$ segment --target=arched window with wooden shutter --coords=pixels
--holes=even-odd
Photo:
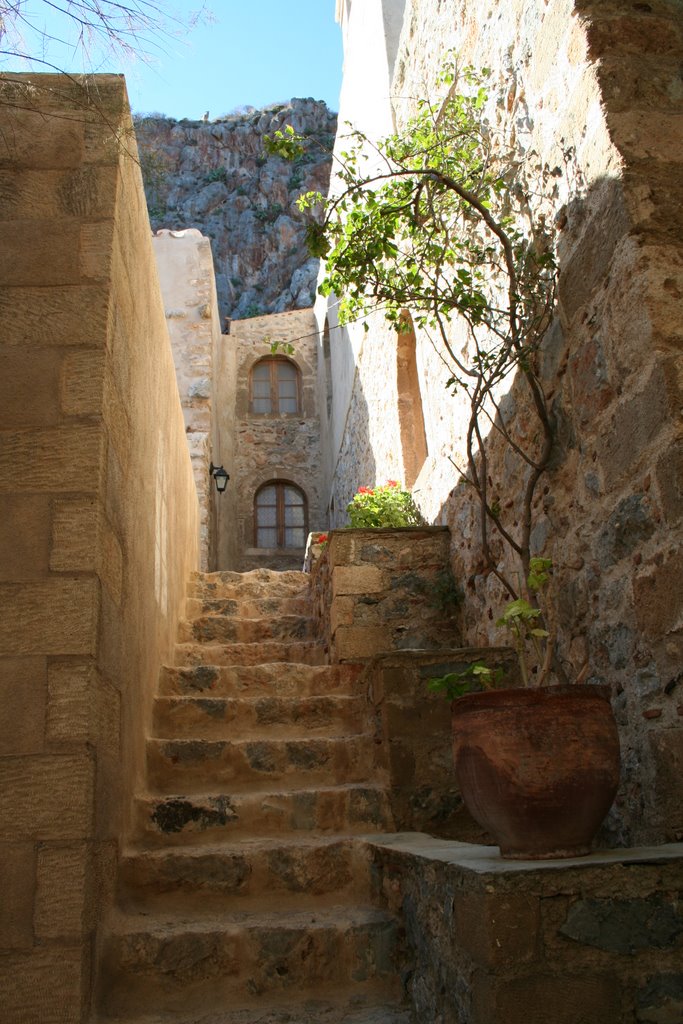
[[[250,376],[250,412],[255,415],[297,415],[301,413],[301,375],[297,366],[290,360],[278,357],[267,357],[257,362],[252,368]]]
[[[303,490],[286,481],[271,481],[260,487],[255,496],[254,507],[255,547],[260,548],[289,548],[304,549],[308,532],[307,502]]]

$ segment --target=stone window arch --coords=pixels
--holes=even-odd
[[[255,547],[260,548],[305,548],[308,531],[308,509],[306,496],[301,489],[289,481],[271,480],[260,487],[255,494],[254,503],[254,529]]]
[[[397,382],[398,410],[403,462],[404,485],[409,489],[413,486],[428,455],[428,451],[416,356],[416,338],[413,322],[409,312],[404,311],[401,317],[400,328],[397,334]]]
[[[333,385],[331,359],[331,348],[329,320],[326,316],[322,337],[322,342],[325,382],[326,408],[328,421],[331,416],[333,397]]]
[[[252,366],[250,374],[250,412],[255,415],[273,415],[280,416],[301,414],[301,373],[295,363],[283,357],[264,357]]]

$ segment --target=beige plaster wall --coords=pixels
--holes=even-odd
[[[146,721],[161,660],[170,654],[190,572],[197,565],[197,503],[150,235],[123,79],[115,75],[95,79],[87,96],[76,82],[56,76],[30,76],[4,82],[0,118],[0,201],[3,241],[0,256],[0,789],[3,795],[0,812],[0,985],[3,1021],[9,1024],[81,1022],[88,1018],[97,923],[108,907],[118,847],[125,831],[133,786],[142,778]]]
[[[677,582],[682,555],[680,322],[682,278],[683,116],[680,65],[683,43],[679,4],[665,0],[639,5],[560,0],[477,4],[408,0],[392,85],[395,119],[402,124],[416,96],[437,95],[436,76],[444,53],[455,48],[463,62],[493,68],[492,88],[504,91],[504,102],[487,110],[491,121],[518,151],[522,175],[541,215],[556,232],[560,269],[558,316],[543,348],[541,371],[559,428],[556,455],[537,509],[534,550],[554,558],[556,573],[552,598],[559,622],[559,652],[570,678],[588,662],[591,679],[611,684],[623,745],[624,781],[603,838],[615,843],[680,839],[683,834],[683,748],[681,670],[683,647],[683,603]],[[500,641],[495,625],[504,595],[481,568],[477,514],[448,458],[462,463],[466,411],[444,388],[448,373],[426,332],[418,332],[416,355],[429,455],[413,491],[428,521],[451,526],[453,570],[465,587],[464,638],[471,644]],[[356,484],[402,477],[401,452],[376,435],[376,422],[392,424],[394,348],[384,326],[373,318],[357,362],[353,393],[344,413],[344,439],[330,456],[337,468],[330,488],[338,507]],[[522,478],[491,442],[491,469],[513,522]],[[514,386],[506,400],[507,410],[524,418],[524,399]],[[349,346],[359,352],[361,328],[351,325]],[[451,341],[457,349],[467,340],[454,324]],[[361,6],[350,4],[350,20]]]
[[[260,567],[284,569],[302,568],[304,549],[259,549],[254,546],[254,496],[261,485],[272,480],[287,480],[301,489],[307,498],[309,530],[320,530],[326,527],[321,495],[320,423],[317,390],[317,326],[311,308],[232,322],[230,335],[224,337],[224,347],[216,400],[221,458],[230,453],[226,468],[232,474],[227,491],[219,501],[218,533],[219,549],[219,568],[246,571]],[[270,354],[273,341],[293,346],[293,353],[287,356],[301,371],[302,415],[252,415],[249,408],[249,380],[251,367],[260,359]]]
[[[214,414],[214,390],[221,343],[221,335],[213,261],[210,240],[197,229],[159,230],[152,239],[173,353],[188,442],[200,506],[200,559],[202,569],[210,571],[216,567],[216,524],[217,494],[210,472],[210,464],[220,465],[216,447],[216,418]]]

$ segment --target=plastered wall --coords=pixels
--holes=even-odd
[[[216,286],[210,239],[196,229],[160,230],[152,239],[172,348],[185,424],[186,435],[192,462],[200,509],[200,557],[202,569],[209,571],[216,568],[216,522],[217,494],[210,472],[211,463],[220,464],[214,450],[217,445],[214,389],[221,342],[221,333],[216,295]]]
[[[98,923],[108,907],[119,843],[124,842],[132,790],[141,777],[147,718],[160,664],[171,652],[189,573],[198,563],[198,508],[165,319],[151,247],[149,229],[123,79],[114,75],[95,79],[86,95],[79,83],[52,75],[4,81],[0,117],[0,211],[4,241],[0,251],[0,830],[0,985],[3,1021],[9,1024],[80,1022],[90,1018],[92,966]]]
[[[534,552],[554,558],[555,580],[551,597],[559,628],[559,654],[570,679],[588,665],[590,680],[610,683],[623,745],[623,783],[602,840],[620,843],[680,839],[683,834],[683,734],[681,557],[681,303],[683,295],[681,216],[683,190],[682,25],[679,4],[669,0],[640,4],[559,0],[476,4],[407,0],[391,86],[395,123],[404,124],[417,97],[437,94],[436,76],[444,55],[454,49],[463,63],[492,68],[491,90],[503,98],[487,111],[491,121],[518,151],[521,175],[536,204],[535,211],[555,231],[560,267],[557,319],[544,344],[540,369],[558,426],[558,445],[535,512]],[[463,630],[467,643],[501,642],[495,626],[504,597],[482,566],[477,513],[450,460],[463,464],[465,410],[444,387],[448,374],[427,332],[417,331],[416,357],[428,455],[412,489],[427,520],[451,527],[451,564],[466,593]],[[362,342],[362,327],[349,325],[347,349],[356,355],[352,395],[334,414],[344,433],[324,457],[333,468],[327,498],[339,511],[356,486],[404,476],[402,450],[375,426],[386,422],[389,438],[397,438],[392,413],[399,398],[395,340],[376,316]],[[490,443],[491,467],[499,501],[514,522],[521,481],[494,442]],[[514,385],[506,399],[509,412],[525,417],[524,400]],[[361,5],[346,7],[346,47],[357,45],[352,23]],[[363,88],[362,78],[346,86],[341,101]],[[379,0],[362,5],[365,19],[380,11]],[[466,338],[453,324],[451,343],[457,348]],[[346,52],[346,75],[354,73],[357,58]],[[342,101],[340,124],[350,116]]]

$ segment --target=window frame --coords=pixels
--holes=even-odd
[[[282,356],[267,356],[258,360],[252,365],[249,375],[249,414],[253,416],[282,418],[283,417],[299,417],[303,415],[302,394],[302,379],[301,370],[295,362]],[[296,410],[291,412],[280,411],[280,398],[278,388],[278,382],[277,367],[284,364],[292,367],[295,372],[296,390]],[[265,364],[269,369],[270,404],[271,408],[269,412],[257,412],[254,408],[255,399],[254,392],[254,372],[256,368]]]
[[[308,534],[308,501],[305,491],[292,481],[278,479],[268,481],[259,486],[254,495],[253,506],[253,532],[254,548],[261,550],[299,551],[305,549],[306,541]],[[269,526],[264,528],[271,529],[275,528],[277,533],[277,543],[275,548],[264,548],[259,545],[259,527],[257,514],[258,506],[258,497],[267,487],[274,487],[276,491],[276,521],[275,526]],[[291,488],[300,494],[302,501],[304,523],[296,529],[303,528],[303,544],[299,547],[285,545],[285,531],[287,527],[285,520],[285,488]]]

